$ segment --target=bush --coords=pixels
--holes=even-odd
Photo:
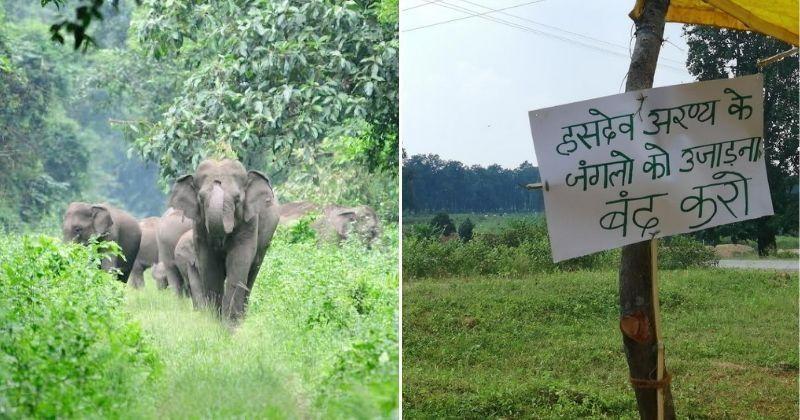
[[[468,218],[462,222],[458,228],[458,234],[461,240],[465,242],[470,241],[473,237],[473,233],[474,225],[471,220]]]
[[[406,236],[414,238],[423,238],[430,239],[437,238],[441,235],[441,231],[429,224],[416,223],[414,224],[408,225],[408,231],[406,232]]]
[[[312,226],[314,222],[319,215],[318,213],[308,213],[298,220],[298,221],[288,228],[287,241],[292,244],[306,242],[312,242],[316,240],[316,233]]]
[[[411,234],[403,241],[403,268],[404,278],[464,276],[519,276],[543,272],[607,269],[616,269],[619,265],[620,249],[603,251],[557,263],[552,262],[549,238],[545,218],[511,220],[497,233],[476,233],[473,240],[465,243],[454,241],[443,242],[429,235]],[[679,269],[715,266],[719,260],[713,250],[687,235],[679,235],[659,240],[659,267],[665,269]]]
[[[339,245],[309,242],[288,244],[289,235],[278,230],[250,297],[247,317],[241,330],[276,336],[282,345],[270,357],[280,360],[284,366],[300,375],[304,397],[320,415],[310,417],[331,418],[379,418],[395,410],[397,406],[399,353],[398,348],[398,276],[397,271],[398,227],[389,223],[369,250],[356,240],[343,242]]]
[[[29,237],[0,238],[0,331],[0,417],[70,418],[81,417],[118,417],[129,410],[136,399],[140,387],[151,378],[157,367],[156,357],[146,342],[138,325],[128,321],[122,307],[124,286],[111,275],[99,270],[100,245],[86,246],[66,244],[45,236]]]
[[[443,242],[435,238],[422,236],[408,235],[403,242],[403,278],[463,276],[481,276],[494,275],[508,277],[561,270],[568,271],[584,269],[614,268],[619,257],[619,251],[606,251],[553,264],[545,220],[540,218],[533,221],[523,220],[515,220],[497,234],[477,234],[470,242],[449,241]]]
[[[430,225],[438,231],[444,236],[449,236],[456,232],[455,226],[452,220],[447,213],[440,213],[435,215],[431,221],[430,220]]]
[[[719,259],[713,249],[707,247],[700,242],[687,235],[678,235],[663,239],[659,243],[659,267],[665,269],[682,269],[696,267],[702,267],[717,266]]]

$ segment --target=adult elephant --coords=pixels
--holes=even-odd
[[[244,314],[246,303],[266,251],[279,221],[278,203],[270,182],[263,173],[252,170],[248,172],[241,163],[235,160],[204,160],[197,168],[194,175],[185,175],[175,182],[170,198],[170,205],[183,211],[185,215],[194,221],[193,236],[199,277],[198,292],[224,316],[236,320]]]
[[[345,240],[354,235],[360,238],[368,245],[372,243],[380,234],[380,223],[376,213],[371,207],[363,205],[352,207],[347,207],[336,205],[327,205],[323,210],[323,215],[314,222],[313,227],[323,239],[338,241]]]
[[[144,287],[144,271],[158,263],[158,248],[156,234],[157,228],[160,218],[156,217],[151,217],[140,220],[139,225],[141,232],[141,237],[139,249],[135,260],[133,266],[130,278],[130,285],[138,289]]]
[[[192,229],[193,222],[190,218],[186,216],[182,210],[170,207],[162,216],[159,221],[156,233],[157,241],[159,267],[154,272],[154,278],[159,289],[164,289],[169,287],[179,296],[185,295],[187,291],[183,280],[175,263],[175,249],[179,240],[184,233]]]
[[[127,283],[130,274],[139,249],[141,238],[141,230],[136,219],[127,213],[106,204],[91,204],[80,202],[74,202],[69,205],[64,217],[62,225],[63,238],[65,242],[71,241],[73,242],[87,244],[92,237],[97,237],[103,240],[116,242],[122,250],[122,256],[115,256],[106,258],[101,261],[101,268],[107,271],[118,269],[117,278],[121,281]]]

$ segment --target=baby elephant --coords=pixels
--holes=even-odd
[[[134,217],[123,211],[106,204],[98,204],[94,205],[80,202],[74,202],[69,205],[64,217],[62,227],[64,241],[86,244],[93,237],[97,237],[103,240],[116,242],[122,250],[123,257],[116,256],[103,259],[100,266],[105,270],[118,269],[118,280],[127,283],[139,250],[141,238],[141,230],[139,224]]]
[[[187,289],[175,263],[175,249],[179,240],[184,233],[192,229],[193,224],[192,220],[184,216],[184,212],[170,207],[160,218],[156,232],[159,265],[157,276],[154,269],[154,278],[159,289],[164,289],[169,287],[179,296],[183,296]]]
[[[322,239],[337,241],[346,240],[351,236],[355,235],[362,240],[369,246],[377,239],[381,232],[379,219],[375,211],[369,206],[361,205],[354,207],[345,207],[337,205],[328,205],[323,210],[323,215],[314,222],[313,226]]]
[[[194,246],[194,234],[192,229],[182,235],[177,244],[174,252],[175,260],[175,264],[182,278],[185,290],[191,297],[195,309],[205,306],[207,302],[203,292],[203,288],[200,282],[200,278],[197,265],[197,258]]]

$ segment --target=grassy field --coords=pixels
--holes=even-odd
[[[98,270],[89,259],[92,254],[75,245],[63,246],[58,240],[39,236],[21,249],[19,238],[0,237],[0,250],[9,249],[10,257],[0,254],[0,282],[14,288],[11,312],[0,306],[0,328],[14,332],[10,340],[0,339],[0,419],[9,414],[33,417],[57,413],[65,417],[160,418],[266,418],[270,419],[319,418],[375,419],[397,417],[398,405],[398,229],[389,225],[371,250],[356,242],[337,245],[317,245],[312,237],[281,228],[277,233],[254,286],[246,319],[232,330],[206,311],[194,311],[189,299],[177,299],[170,291],[157,291],[148,275],[144,290],[129,289]],[[47,391],[49,395],[62,395],[66,385],[75,390],[66,400],[40,401],[34,395]],[[85,392],[84,376],[89,373],[99,385]],[[6,373],[15,375],[17,384],[6,394]],[[87,341],[91,358],[74,344]],[[92,286],[81,287],[81,276],[92,276]],[[53,354],[36,357],[42,346]],[[40,281],[48,281],[48,289],[37,289]],[[65,301],[83,305],[63,309]],[[41,276],[43,280],[27,281],[29,275]],[[133,356],[145,350],[147,358]],[[69,284],[60,279],[70,273]],[[103,366],[120,371],[104,372]],[[121,372],[130,363],[138,364]],[[15,359],[28,365],[19,367]],[[107,336],[119,341],[109,343]]]
[[[638,418],[618,328],[617,273],[583,271],[507,279],[471,278],[426,279],[403,282],[403,410],[405,418]],[[679,418],[798,418],[798,276],[784,273],[709,269],[662,271],[661,297],[667,368],[673,376],[672,389]]]

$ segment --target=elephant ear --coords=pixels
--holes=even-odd
[[[355,211],[349,209],[341,211],[336,214],[339,219],[340,217],[341,223],[336,223],[337,231],[343,236],[347,236],[353,223],[357,221],[357,215]]]
[[[194,183],[194,179],[192,175],[185,175],[175,180],[169,200],[169,206],[182,211],[185,217],[193,220],[197,220],[199,216],[199,205],[197,197],[197,191]]]
[[[353,222],[357,219],[357,215],[355,211],[351,210],[347,210],[337,213],[337,216],[347,219],[347,221]]]
[[[103,237],[108,233],[110,229],[113,224],[113,220],[109,211],[105,206],[95,205],[91,207],[92,213],[92,225],[95,232],[98,236]]]
[[[248,172],[247,182],[245,190],[244,211],[244,219],[247,223],[262,210],[266,204],[274,200],[274,193],[269,179],[262,173],[258,171],[252,170]]]

